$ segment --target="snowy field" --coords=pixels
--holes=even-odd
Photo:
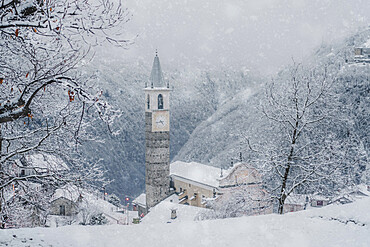
[[[370,246],[370,198],[365,198],[351,204],[343,205],[334,205],[319,209],[315,209],[282,215],[270,215],[194,222],[190,221],[167,224],[146,224],[126,226],[120,225],[96,226],[70,226],[55,228],[14,229],[0,230],[0,246],[126,246],[224,246],[297,246],[301,247],[312,246]]]

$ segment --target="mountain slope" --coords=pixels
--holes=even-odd
[[[201,123],[193,132],[188,141],[179,152],[173,160],[196,161],[217,166],[226,166],[230,163],[232,158],[236,159],[239,158],[239,151],[246,158],[252,155],[249,151],[246,140],[247,136],[251,143],[258,143],[262,139],[268,139],[269,132],[273,129],[265,123],[267,119],[262,116],[260,104],[266,101],[263,84],[261,87],[252,87],[246,88],[224,103],[206,120]],[[364,145],[368,158],[370,151],[370,136],[368,132],[370,120],[369,118],[370,100],[370,84],[369,79],[370,69],[370,65],[354,64],[345,62],[354,56],[354,47],[363,46],[370,40],[370,30],[368,29],[355,34],[347,39],[336,44],[332,44],[324,45],[318,49],[304,62],[307,67],[314,66],[318,66],[328,64],[331,68],[331,72],[338,74],[338,80],[332,89],[340,99],[342,111],[339,117],[347,119],[350,127],[350,131],[354,131],[358,137],[360,145]]]

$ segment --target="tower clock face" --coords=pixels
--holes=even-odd
[[[163,112],[163,111],[159,112],[153,112],[153,118],[152,123],[153,127],[153,131],[169,131],[169,115],[167,111]]]
[[[160,115],[156,117],[155,121],[156,127],[160,129],[161,128],[162,128],[166,127],[167,123],[167,120],[165,116],[164,115]]]

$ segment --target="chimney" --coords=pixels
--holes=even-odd
[[[176,219],[177,217],[176,209],[171,209],[171,219]]]

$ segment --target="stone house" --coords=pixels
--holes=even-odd
[[[79,191],[77,187],[76,189],[73,185],[69,187],[61,188],[62,189],[57,189],[53,195],[50,201],[50,205],[49,209],[50,215],[68,216],[72,216],[78,213],[79,211],[79,204],[82,200],[82,195]]]
[[[50,202],[50,215],[68,216],[72,216],[77,214],[78,212],[78,203],[64,197],[60,197]]]

